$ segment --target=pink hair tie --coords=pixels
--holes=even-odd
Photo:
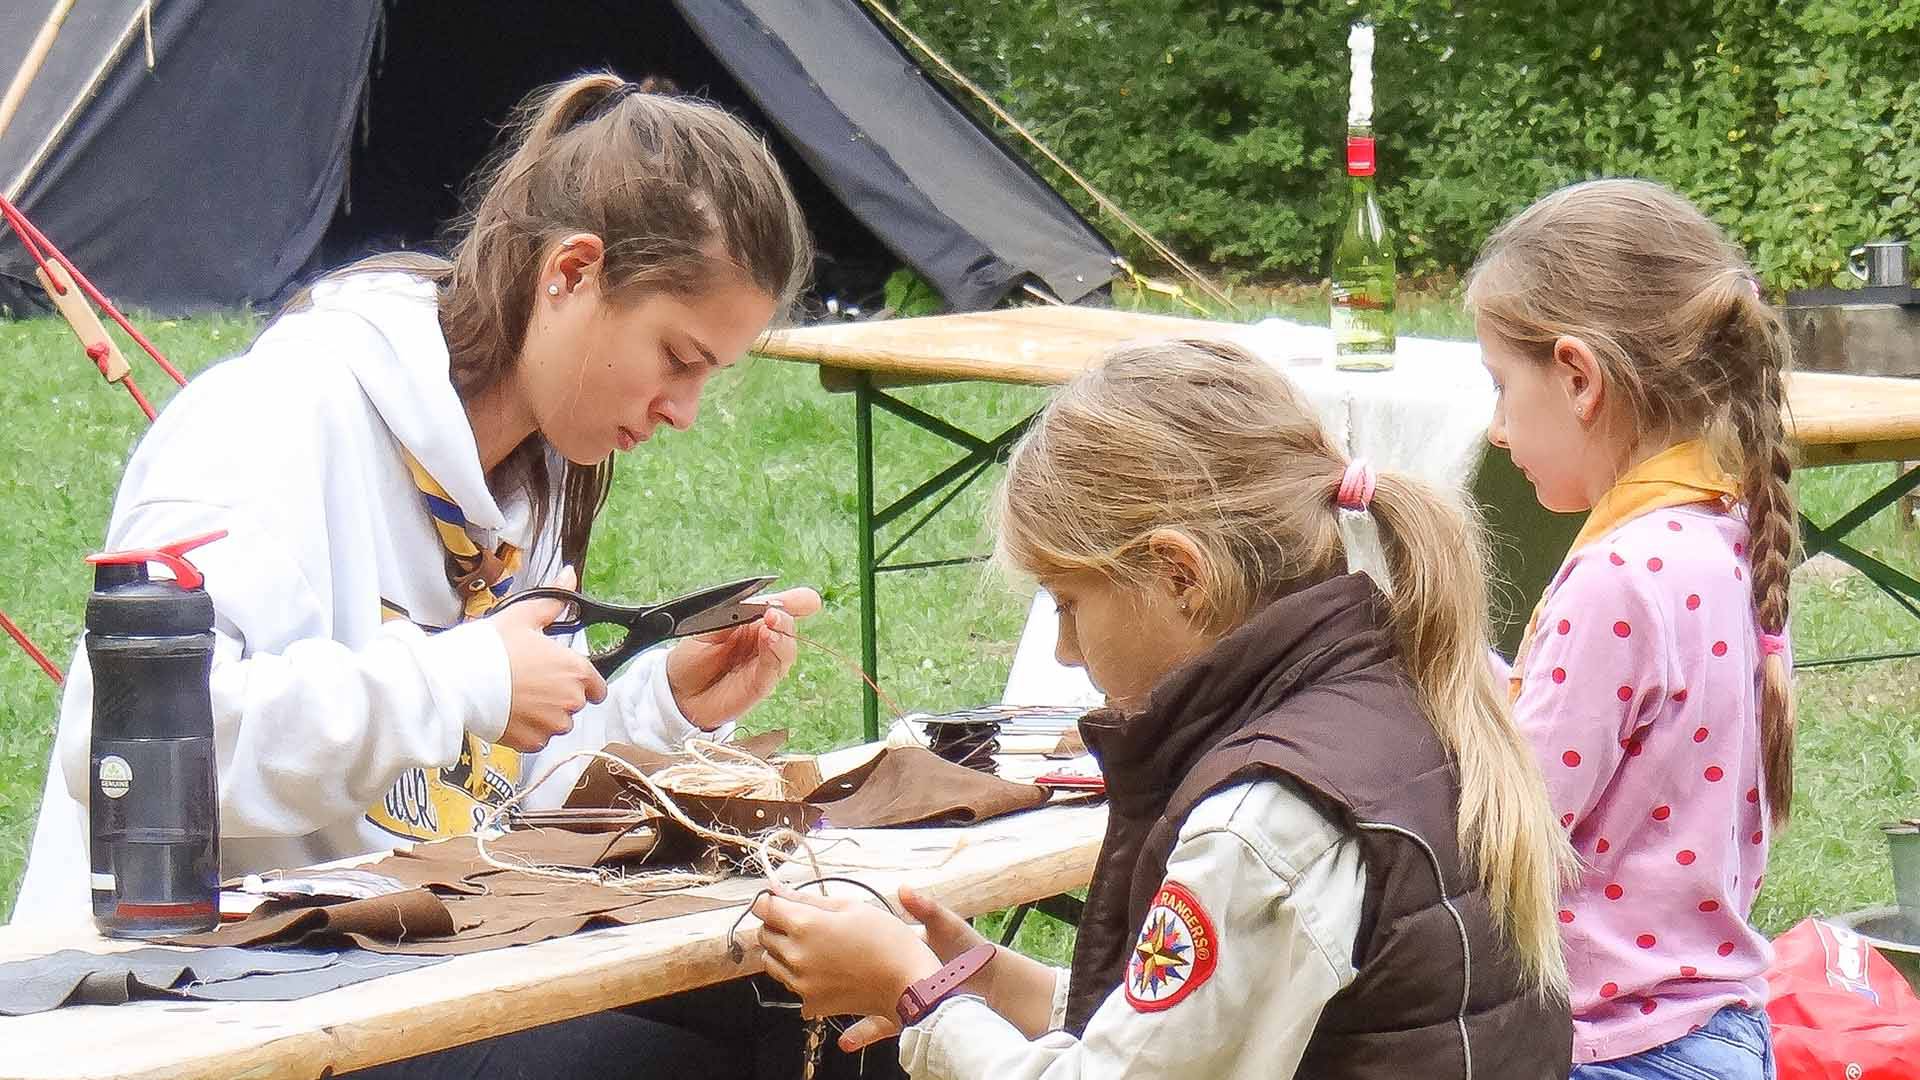
[[[1763,657],[1770,656],[1783,655],[1787,648],[1787,637],[1783,634],[1763,633],[1759,637],[1759,648]]]
[[[1346,466],[1336,497],[1336,504],[1340,509],[1360,513],[1367,513],[1374,494],[1377,475],[1365,459],[1355,459]]]

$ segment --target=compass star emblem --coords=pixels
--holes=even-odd
[[[1168,983],[1184,979],[1191,949],[1184,941],[1181,927],[1170,911],[1160,910],[1155,912],[1136,945],[1132,964],[1136,986],[1142,993],[1157,994]]]
[[[1158,890],[1130,953],[1123,987],[1126,999],[1137,1011],[1150,1012],[1171,1008],[1209,978],[1217,965],[1220,943],[1209,916],[1197,897],[1186,885],[1169,880]]]

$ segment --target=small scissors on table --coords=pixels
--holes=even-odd
[[[575,590],[547,587],[530,589],[511,596],[492,610],[496,613],[513,604],[532,599],[562,600],[567,606],[561,617],[545,629],[549,635],[569,636],[595,624],[624,627],[627,633],[615,644],[590,656],[590,661],[603,677],[611,677],[620,666],[642,651],[669,639],[718,631],[759,620],[776,601],[749,599],[776,579],[769,575],[749,578],[700,590],[660,604],[642,607],[617,605],[596,601]]]

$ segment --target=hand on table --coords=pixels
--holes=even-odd
[[[776,602],[760,620],[679,642],[668,654],[666,668],[669,687],[684,717],[698,728],[711,731],[736,718],[764,698],[792,667],[797,654],[796,619],[817,613],[823,604],[817,591],[805,587],[786,590],[767,598]]]

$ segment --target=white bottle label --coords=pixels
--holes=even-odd
[[[124,759],[116,755],[110,755],[101,759],[99,769],[99,784],[101,792],[109,798],[118,799],[124,796],[130,789],[133,774],[129,763]]]

